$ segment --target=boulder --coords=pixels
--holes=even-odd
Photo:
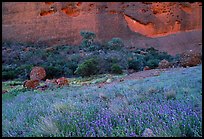
[[[39,80],[27,80],[23,83],[23,87],[30,89],[35,89],[39,84]]]
[[[58,85],[59,87],[60,85],[60,87],[65,85],[69,85],[69,80],[66,78],[64,77],[62,77],[56,80]]]
[[[46,74],[46,72],[44,68],[42,67],[36,67],[38,66],[34,67],[30,73],[30,79],[33,80],[43,80],[41,79],[45,78]]]
[[[56,84],[57,86],[57,79],[51,79],[53,80],[47,79],[46,79],[45,83],[48,85],[52,84]]]
[[[183,67],[190,67],[195,66],[202,63],[202,53],[198,52],[197,52],[190,50],[191,51],[187,51],[181,54],[180,61],[180,65]]]
[[[166,60],[164,59],[160,61],[159,64],[158,68],[162,69],[167,68],[169,68],[171,64]]]
[[[147,66],[146,65],[143,69],[143,71],[150,70],[152,69]]]

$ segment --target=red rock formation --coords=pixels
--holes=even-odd
[[[143,69],[143,71],[150,70],[152,70],[147,66],[146,65]]]
[[[44,77],[45,79],[46,74],[45,69],[42,67],[34,67],[30,73],[30,79],[33,80],[39,80],[39,81],[43,79]]]
[[[64,77],[62,77],[56,80],[59,87],[60,86],[61,87],[62,86],[70,84],[69,83],[68,79]]]
[[[184,67],[188,67],[186,66],[190,67],[195,66],[202,63],[202,53],[198,52],[200,53],[191,50],[189,51],[187,51],[181,54],[180,65]]]
[[[48,86],[58,86],[57,81],[57,79],[51,79],[53,80],[46,79],[45,84]]]
[[[195,30],[202,30],[202,2],[196,2],[191,3],[187,2],[18,2],[20,3],[12,2],[2,2],[2,37],[3,41],[26,42],[45,43],[49,46],[53,46],[67,44],[71,45],[76,44],[80,44],[81,41],[80,30],[89,30],[95,32],[98,40],[100,41],[105,40],[109,40],[114,37],[118,37],[123,38],[127,47],[138,43],[130,44],[135,41],[137,42],[142,39],[151,40],[152,37],[156,38],[180,32]],[[163,47],[159,40],[157,41],[156,45]],[[136,46],[140,48],[140,45]]]
[[[39,80],[26,80],[23,85],[25,88],[31,89],[35,89],[39,84]]]
[[[61,78],[49,80],[50,79],[46,79],[45,83],[47,84],[45,85],[51,86],[55,85],[61,87],[65,85],[69,85],[69,80],[67,78],[63,77],[61,77]]]
[[[197,29],[202,29],[202,20],[201,18],[202,14],[201,10],[202,8],[199,3],[193,3],[191,4],[187,2],[154,2],[152,3],[142,7],[145,8],[141,10],[137,9],[139,13],[143,15],[143,16],[135,14],[131,11],[125,12],[126,14],[124,15],[129,27],[132,31],[140,33],[146,36],[153,37],[157,37],[164,36],[182,31],[185,31]]]
[[[160,61],[159,64],[158,68],[162,69],[169,68],[170,67],[170,63],[166,60],[164,59]]]

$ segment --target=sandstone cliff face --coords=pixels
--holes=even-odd
[[[109,40],[113,37],[120,37],[127,41],[148,38],[155,38],[168,35],[174,33],[193,30],[202,30],[202,3],[196,2],[192,3],[184,2],[11,2],[4,2],[2,5],[2,29],[3,41],[30,42],[46,42],[48,46],[68,44],[79,44],[81,41],[80,30],[89,30],[95,32],[99,41],[105,40]]]
[[[154,2],[150,3],[146,3],[140,6],[143,8],[139,8],[135,10],[130,10],[126,12],[125,18],[131,29],[132,30],[136,32],[142,33],[144,35],[151,37],[165,36],[166,35],[182,31],[185,31],[197,29],[201,29],[202,27],[202,22],[201,15],[202,11],[201,4],[199,3],[192,3],[192,4],[184,2]]]

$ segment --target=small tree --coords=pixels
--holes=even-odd
[[[81,31],[80,34],[83,38],[82,43],[82,47],[90,47],[93,43],[94,40],[96,36],[95,33],[88,31]]]
[[[160,60],[158,59],[151,59],[149,60],[148,60],[146,64],[149,68],[153,69],[157,67],[158,67]]]
[[[124,45],[123,41],[121,40],[123,39],[117,38],[111,38],[113,39],[109,41],[108,44],[108,48],[111,50],[120,50]]]
[[[85,61],[77,67],[76,71],[74,73],[82,76],[83,77],[93,75],[98,73],[98,65],[97,67],[98,63],[95,58],[90,58],[92,59],[89,59]]]
[[[115,74],[122,74],[123,72],[121,67],[117,64],[113,64],[111,67],[111,72]]]

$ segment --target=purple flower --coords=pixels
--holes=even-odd
[[[136,137],[137,135],[133,132],[131,132],[129,136],[132,137]]]

